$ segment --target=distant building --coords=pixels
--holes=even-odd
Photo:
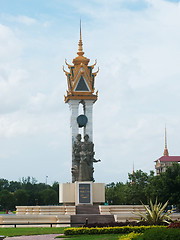
[[[180,162],[180,156],[169,156],[169,153],[167,147],[167,142],[166,131],[166,127],[165,130],[165,147],[164,151],[163,156],[156,160],[155,163],[156,161],[155,167],[156,171],[156,175],[160,175],[159,174],[166,171],[167,167],[172,166],[173,163],[177,163]]]

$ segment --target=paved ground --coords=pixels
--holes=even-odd
[[[26,236],[12,237],[8,237],[4,239],[6,240],[54,240],[56,236],[63,235],[61,234],[49,234],[47,235],[40,235]],[[60,239],[62,240],[62,238]]]

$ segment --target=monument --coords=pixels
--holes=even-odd
[[[66,71],[63,66],[63,70],[67,78],[68,87],[67,94],[65,97],[65,103],[69,104],[71,115],[70,127],[71,131],[71,156],[72,168],[71,166],[72,182],[70,183],[64,183],[60,184],[60,202],[66,205],[93,204],[97,204],[101,203],[105,201],[105,188],[104,183],[96,183],[93,176],[94,170],[94,163],[100,162],[102,160],[96,160],[95,156],[93,138],[93,104],[97,101],[98,95],[98,90],[94,95],[95,87],[95,78],[100,68],[95,72],[92,71],[96,65],[97,61],[92,65],[88,65],[90,60],[84,56],[82,39],[81,32],[81,23],[80,25],[80,39],[78,44],[78,48],[77,57],[73,59],[72,65],[68,64],[65,59],[65,62],[69,71]],[[79,114],[80,105],[81,107],[82,105],[83,113]],[[82,134],[80,134],[80,129],[82,129]]]

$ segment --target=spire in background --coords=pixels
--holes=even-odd
[[[134,160],[133,163],[133,176],[135,176],[134,167]]]
[[[80,56],[83,56],[84,52],[83,51],[83,45],[82,41],[81,28],[81,18],[80,21],[80,39],[78,44],[79,48],[78,46],[78,52],[76,53]]]
[[[168,150],[167,147],[167,140],[166,129],[166,125],[165,128],[165,143],[164,156],[169,156]]]
[[[135,183],[135,177],[134,164],[134,160],[133,162],[133,177],[131,181],[131,185]]]

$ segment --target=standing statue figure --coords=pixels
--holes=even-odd
[[[95,152],[94,151],[94,146],[93,142],[89,141],[89,136],[86,134],[84,137],[84,142],[81,141],[81,134],[78,134],[76,138],[77,139],[74,143],[73,148],[73,164],[71,172],[72,170],[73,179],[76,181],[94,181],[93,176],[94,169],[93,164],[93,162],[98,162],[101,160],[98,160],[94,159]]]
[[[94,169],[93,164],[93,162],[97,162],[101,161],[99,160],[94,159],[95,152],[94,151],[94,146],[93,142],[89,141],[89,136],[86,134],[84,137],[84,141],[82,144],[80,155],[79,173],[79,176],[78,181],[94,181],[93,176]]]
[[[78,179],[79,170],[80,158],[81,147],[82,145],[81,138],[81,134],[78,134],[76,137],[76,141],[74,142],[73,149],[73,165],[71,170],[72,174],[74,180],[77,181]]]

